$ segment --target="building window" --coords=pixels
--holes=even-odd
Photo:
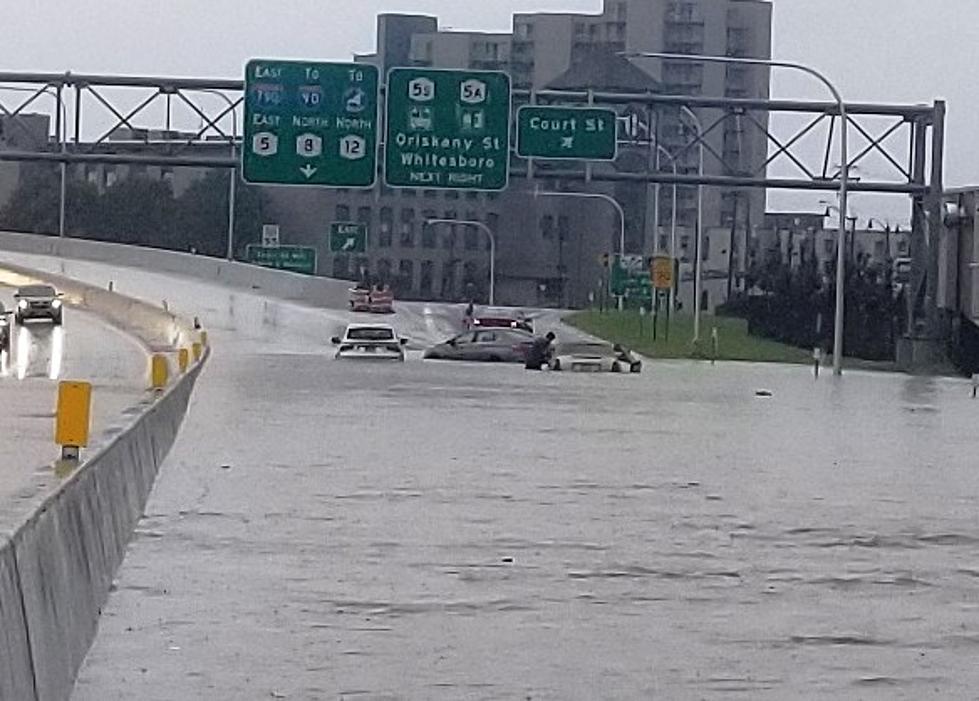
[[[681,236],[680,243],[680,257],[682,262],[690,262],[690,236],[686,235]]]
[[[399,276],[402,288],[403,289],[412,289],[414,284],[414,264],[412,260],[402,259],[399,265]]]
[[[544,215],[540,221],[540,226],[539,226],[541,235],[544,240],[551,240],[554,236],[554,219],[552,215]]]
[[[414,247],[415,217],[415,213],[413,209],[407,208],[401,210],[401,220],[400,243],[403,248],[410,248]]]
[[[908,251],[908,242],[904,240],[901,240],[898,245],[898,250],[899,254],[903,256],[907,255]]]
[[[382,283],[389,284],[391,283],[392,273],[392,262],[388,259],[383,258],[377,261],[377,276]]]
[[[479,193],[475,191],[466,191],[466,199],[470,201],[477,201],[479,198]]]
[[[464,242],[465,250],[470,251],[478,250],[479,236],[479,231],[477,227],[471,226],[467,226],[465,232],[465,240]]]
[[[339,279],[349,279],[349,264],[350,262],[348,256],[344,255],[335,255],[333,261],[333,277]]]
[[[423,195],[425,198],[429,198],[432,199],[437,197],[438,196],[438,192],[436,190],[432,190],[428,189],[430,190],[424,190]]]
[[[432,293],[434,278],[434,262],[430,260],[426,260],[421,263],[420,278],[420,293],[424,296],[428,296]]]
[[[458,200],[460,197],[459,192],[455,190],[449,190],[445,192],[445,198],[452,200]]]
[[[437,218],[435,210],[427,209],[423,211],[423,217],[425,220],[422,231],[422,244],[423,248],[431,249],[436,247],[436,242],[437,234],[436,229],[442,224],[429,224],[428,221]]]
[[[385,248],[391,247],[392,243],[393,219],[393,210],[389,207],[383,207],[380,211],[380,222],[378,242],[380,248]]]
[[[874,253],[875,257],[879,258],[883,258],[885,255],[885,242],[882,240],[877,240],[874,245]]]
[[[701,311],[709,311],[709,290],[703,290],[701,297]]]
[[[832,256],[835,250],[835,244],[834,240],[830,239],[825,239],[823,243],[824,243],[824,252],[826,256]]]
[[[669,240],[667,235],[660,235],[658,241],[658,249],[661,251],[667,251],[669,247]]]
[[[340,222],[350,222],[350,209],[348,205],[344,204],[337,204],[335,208],[335,221]]]
[[[567,241],[569,239],[570,229],[570,221],[568,216],[564,215],[559,215],[558,220],[558,232],[559,240],[563,242]]]
[[[370,206],[358,207],[357,218],[357,222],[363,224],[369,225],[371,223],[372,215],[372,210]]]
[[[704,235],[702,241],[701,261],[708,261],[710,257],[710,235]]]
[[[413,189],[401,189],[400,192],[402,197],[413,198],[417,196],[417,191]]]

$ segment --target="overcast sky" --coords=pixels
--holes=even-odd
[[[369,52],[374,48],[375,16],[381,12],[415,12],[439,15],[443,28],[507,31],[513,11],[600,11],[602,0],[493,0],[484,3],[455,0],[173,0],[0,0],[0,70],[93,72],[237,78],[248,57],[348,59],[353,52]],[[947,180],[950,185],[979,183],[979,78],[979,24],[976,20],[977,0],[775,0],[774,56],[804,62],[824,70],[850,101],[921,102],[944,99],[949,102]],[[810,79],[787,71],[776,71],[772,96],[824,100],[823,88]],[[904,202],[875,204],[864,199],[863,210],[883,207],[899,218]],[[773,206],[783,208],[813,198],[773,197]]]

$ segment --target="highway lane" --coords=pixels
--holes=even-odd
[[[12,327],[11,353],[0,356],[0,486],[0,510],[8,524],[28,510],[37,497],[58,484],[50,466],[59,453],[53,442],[54,412],[58,381],[68,379],[93,382],[93,447],[100,443],[102,434],[126,419],[125,412],[138,404],[145,395],[148,356],[137,342],[89,313],[68,307],[63,328],[39,321]],[[12,307],[14,289],[0,286],[0,300],[8,310]]]
[[[332,361],[323,340],[347,315],[252,301],[242,292],[116,270],[110,273],[153,298],[178,289],[178,304],[198,304],[213,335],[215,355],[202,377],[184,430],[163,471],[103,617],[100,633],[80,675],[74,699],[277,698],[584,698],[967,698],[979,683],[975,657],[979,626],[974,584],[979,572],[979,473],[975,472],[974,407],[966,382],[856,372],[815,382],[804,368],[732,364],[652,363],[641,377],[528,373],[517,367],[422,362],[370,365]],[[432,315],[450,321],[455,311],[431,308]],[[92,281],[107,271],[83,264]]]

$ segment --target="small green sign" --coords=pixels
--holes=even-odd
[[[330,252],[335,253],[354,253],[361,254],[366,252],[367,244],[368,228],[366,224],[338,222],[331,225],[330,238]]]
[[[393,187],[495,191],[505,189],[508,183],[509,167],[511,92],[509,76],[503,72],[397,68],[390,71],[387,84],[385,170],[386,185]]]
[[[376,182],[377,163],[379,78],[377,67],[365,64],[259,60],[247,63],[245,83],[245,125],[242,149],[242,176],[246,182],[258,184],[368,188]]]
[[[265,247],[252,244],[247,246],[246,257],[248,262],[259,266],[313,275],[316,273],[316,252],[314,248],[293,246]]]
[[[531,158],[610,161],[615,159],[617,154],[617,113],[611,109],[543,106],[523,106],[517,112],[517,152],[520,157]]]
[[[610,293],[616,296],[623,296],[634,299],[652,299],[652,285],[649,269],[645,267],[643,256],[630,255],[624,256],[616,255],[611,266],[609,279]]]

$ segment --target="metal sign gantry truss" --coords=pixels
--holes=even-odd
[[[687,132],[672,153],[678,160],[701,146],[714,163],[703,176],[685,167],[676,173],[649,168],[640,173],[584,164],[517,163],[512,174],[550,180],[624,182],[823,191],[837,191],[842,163],[832,161],[835,140],[843,127],[864,142],[846,165],[853,173],[872,155],[887,172],[850,181],[851,192],[902,194],[912,197],[914,283],[912,316],[933,320],[938,280],[938,237],[929,234],[940,230],[945,128],[945,103],[928,105],[846,104],[846,125],[841,124],[839,105],[825,102],[587,91],[515,91],[515,103],[598,105],[645,110],[651,123],[659,124],[660,116],[687,108],[708,118],[701,136]],[[0,161],[44,161],[66,165],[88,163],[233,168],[238,165],[235,151],[240,137],[244,86],[242,80],[0,72],[0,120],[5,126],[7,144],[0,134]],[[767,160],[751,167],[731,162],[710,143],[710,136],[732,121],[758,131],[771,146]],[[49,106],[55,135],[39,135],[22,122],[26,114],[44,107]],[[769,126],[772,115],[797,115],[806,121],[789,139],[776,135]],[[166,138],[118,139],[119,130],[129,128],[129,135],[146,133],[146,124],[136,127],[137,119],[151,119]],[[199,120],[199,128],[187,133],[173,132],[173,113],[179,109]],[[825,137],[825,146],[814,159],[815,148],[799,148],[803,141]],[[111,125],[107,129],[87,130],[93,111],[102,112],[98,122]],[[767,173],[776,166],[795,172],[794,177],[771,177]]]

